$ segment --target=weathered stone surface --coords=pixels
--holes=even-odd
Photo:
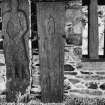
[[[37,49],[32,49],[32,54],[35,55],[39,55],[39,50]]]
[[[38,39],[36,38],[35,37],[32,41],[32,48],[34,49],[38,49]],[[35,33],[34,32],[34,34],[35,34]]]
[[[38,85],[35,86],[35,87],[31,89],[31,93],[32,92],[36,93],[41,92],[41,87]]]
[[[34,66],[35,68],[36,64],[39,64],[39,55],[33,55],[32,62],[32,66]]]
[[[36,66],[40,66],[40,64],[36,64]]]
[[[32,76],[39,75],[40,73],[39,66],[34,66],[36,67],[32,67]]]
[[[73,66],[68,64],[65,64],[64,67],[64,71],[74,71],[75,70]]]
[[[102,96],[103,92],[102,94],[102,91],[96,90],[82,89],[71,89],[68,91],[75,93],[84,94],[96,96]]]
[[[81,62],[80,62],[76,64],[76,68],[79,69],[81,69],[83,65],[82,64]]]
[[[77,79],[71,79],[73,78],[69,79],[69,81],[73,84],[79,83],[81,81]]]
[[[4,54],[1,54],[0,52],[0,63],[5,65],[5,59]]]
[[[2,29],[1,31],[2,25],[2,21],[1,12],[0,15],[0,50],[3,50],[3,40],[4,36],[2,36]]]
[[[5,76],[6,78],[6,66],[0,66],[0,76]]]
[[[105,66],[105,62],[98,62],[100,61],[96,62],[91,62],[87,61],[89,62],[81,62],[83,66],[82,68],[83,70],[94,71],[98,71],[96,72],[100,71],[104,71],[105,69],[104,70]]]
[[[105,75],[105,74],[104,70],[103,72],[96,72],[96,74],[101,75]]]
[[[64,85],[70,85],[70,81],[67,79],[64,80]]]
[[[75,1],[70,1],[66,4],[66,8],[70,10],[72,9],[70,8],[75,9],[79,9],[82,3],[81,4],[81,0],[76,1],[74,2]],[[77,16],[78,16],[78,15],[77,14]]]
[[[69,50],[65,48],[64,47],[64,52],[69,52]]]
[[[6,102],[6,95],[0,95],[0,103],[2,103],[2,104]]]
[[[64,82],[64,91],[67,91],[72,88],[71,85],[70,81],[67,79],[65,79]]]
[[[64,72],[64,75],[68,74],[69,75],[77,75],[79,73],[75,72],[71,72],[67,71],[69,72]]]
[[[81,59],[82,55],[82,48],[78,47],[75,47],[73,51],[73,52],[75,56],[79,56]]]
[[[73,37],[73,34],[79,34],[77,35],[81,34],[82,29],[81,31],[82,25],[80,21],[81,15],[81,10],[79,7],[77,11],[74,7],[69,8],[71,9],[66,9],[66,24],[65,29],[67,36],[67,38],[71,36],[72,35]],[[71,4],[71,3],[70,2],[70,4]]]
[[[73,51],[75,50],[73,49],[77,46],[72,45],[68,45],[68,50],[70,51],[65,53],[65,57],[67,60],[66,62],[65,60],[65,65],[68,61],[68,63],[75,63],[75,66],[77,62],[80,63],[81,63],[81,61],[80,57],[75,55]],[[66,47],[67,47],[67,46],[66,45]]]
[[[34,86],[35,85],[39,85],[40,83],[40,76],[38,75],[36,75],[32,77],[32,85]]]
[[[87,87],[85,85],[81,83],[78,83],[74,85],[77,89],[85,89]]]
[[[105,78],[105,76],[95,75],[84,75],[86,76],[77,75],[76,78],[80,78],[86,80],[104,80]]]
[[[64,76],[64,80],[68,78]]]
[[[82,44],[81,36],[83,35],[80,34],[73,34],[68,36],[70,37],[66,39],[67,44],[80,45]]]
[[[98,88],[98,84],[95,82],[90,82],[85,85],[90,89],[97,89]]]
[[[94,74],[92,72],[84,71],[79,71],[83,74],[89,74],[87,75]]]
[[[64,90],[68,90],[72,88],[71,87],[70,85],[64,85]]]
[[[100,89],[105,90],[105,83],[104,83],[100,85]]]
[[[4,77],[2,76],[0,76],[0,94],[1,94],[6,91],[6,81]]]

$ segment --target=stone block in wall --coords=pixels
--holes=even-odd
[[[101,75],[105,75],[105,71],[96,71],[96,74]]]
[[[83,66],[81,62],[77,62],[76,65],[77,70],[78,69],[82,69],[82,65]]]
[[[35,67],[37,63],[38,65],[39,63],[39,55],[33,55],[32,60],[32,66]]]
[[[65,64],[64,67],[64,71],[74,71],[75,69],[72,65],[68,64]]]
[[[66,40],[67,44],[80,45],[82,45],[82,35],[80,34],[70,34]]]
[[[75,47],[73,50],[74,55],[81,59],[82,57],[82,48],[80,47]]]
[[[0,94],[1,94],[6,91],[6,81],[4,77],[2,76],[0,76]]]
[[[4,40],[0,39],[0,50],[3,50],[3,41]],[[0,25],[1,27],[1,22]]]
[[[6,66],[0,66],[0,76],[6,76]]]
[[[0,95],[0,103],[2,103],[2,104],[6,102],[6,95]]]
[[[0,94],[1,94],[6,91],[6,66],[0,66]]]
[[[71,93],[76,93],[84,95],[89,95],[90,97],[93,96],[102,96],[103,94],[104,93],[100,90],[95,90],[91,89],[93,90],[89,89],[72,89],[68,91]]]
[[[98,89],[98,86],[97,82],[90,82],[86,83],[86,85],[88,88],[89,89]]]
[[[80,80],[75,78],[70,78],[69,80],[72,84],[76,84],[80,82]]]
[[[40,74],[40,67],[38,66],[34,66],[36,67],[32,67],[32,76],[35,76]]]
[[[64,52],[65,57],[64,55],[64,61],[65,63],[69,61],[70,59],[70,57],[69,52]],[[73,61],[72,57],[71,60]]]
[[[64,73],[65,76],[66,74],[71,76],[71,75],[75,76],[79,73],[75,72],[72,72],[66,71]]]
[[[99,88],[102,90],[105,90],[105,83],[101,84]]]
[[[77,75],[76,78],[82,79],[86,81],[101,81],[105,80],[105,76],[95,75]]]
[[[34,93],[40,93],[41,91],[41,86],[40,85],[36,85],[32,87],[31,92]]]
[[[86,89],[86,87],[83,83],[79,82],[80,83],[74,84],[74,87],[77,89]]]
[[[5,65],[5,58],[2,50],[0,53],[0,65]]]
[[[72,0],[67,3],[68,5],[66,7],[66,8],[70,9],[68,8],[73,8],[77,9],[80,8],[81,4],[82,6],[82,0],[74,0],[76,1]]]
[[[36,76],[32,76],[32,86],[39,85],[40,85],[40,76],[38,75],[34,75]]]
[[[84,70],[93,71],[104,71],[105,69],[105,62],[81,62],[82,66],[83,71]]]
[[[81,50],[82,50],[80,46],[69,45],[71,46],[66,46],[66,49],[70,52],[65,52],[65,62],[63,63],[68,64],[69,64],[73,62],[75,63],[75,66],[77,62],[81,62],[81,57],[80,53],[81,55]],[[73,50],[77,49],[77,52]],[[79,51],[78,52],[78,50],[79,50]],[[74,52],[75,52],[75,53],[74,54]]]
[[[39,49],[32,49],[32,54],[35,55],[39,55]]]
[[[67,44],[81,45],[82,43],[82,30],[81,15],[81,7],[80,9],[81,6],[77,8],[74,8],[72,7],[66,10],[66,19],[65,26],[66,38]]]
[[[90,75],[94,73],[90,71],[89,71],[80,71],[80,73],[86,75]]]
[[[72,27],[72,31],[69,33],[73,32],[72,33],[80,34],[82,31],[82,25],[80,19],[81,21],[81,13],[82,15],[81,10],[81,6],[79,7],[76,9],[77,8],[72,8],[66,9],[66,27],[65,27],[67,31],[67,28],[71,28],[69,27],[70,25],[69,24],[73,25],[72,26],[71,29]]]
[[[71,85],[70,81],[67,79],[64,80],[64,85]]]

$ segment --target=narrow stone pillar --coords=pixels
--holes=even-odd
[[[99,47],[99,43],[98,28],[98,11],[97,13],[98,4],[97,6],[98,2],[97,0],[90,0],[89,5],[89,36],[88,34],[89,38],[88,40],[89,42],[89,58],[92,59],[98,59],[99,58],[98,53]]]

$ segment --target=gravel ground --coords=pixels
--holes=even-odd
[[[105,98],[103,97],[95,97],[91,98],[93,97],[90,98],[89,96],[84,96],[86,95],[82,96],[84,95],[79,96],[72,94],[70,95],[66,96],[68,95],[64,96],[64,102],[62,103],[43,103],[38,99],[32,99],[27,103],[6,103],[4,99],[4,103],[3,100],[2,101],[0,104],[1,105],[105,105]],[[1,97],[2,100],[3,98],[4,96],[0,96]]]

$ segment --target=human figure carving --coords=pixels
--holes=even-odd
[[[27,16],[24,11],[19,9],[19,2],[16,0],[11,0],[10,3],[10,10],[4,13],[3,16],[3,27],[4,43],[4,47],[6,63],[7,71],[7,85],[6,83],[7,89],[7,101],[16,101],[16,94],[17,92],[21,92],[21,94],[25,94],[24,93],[26,89],[29,84],[30,77],[28,57],[26,50],[25,42],[24,37],[26,34],[28,30],[27,17],[25,16]]]

